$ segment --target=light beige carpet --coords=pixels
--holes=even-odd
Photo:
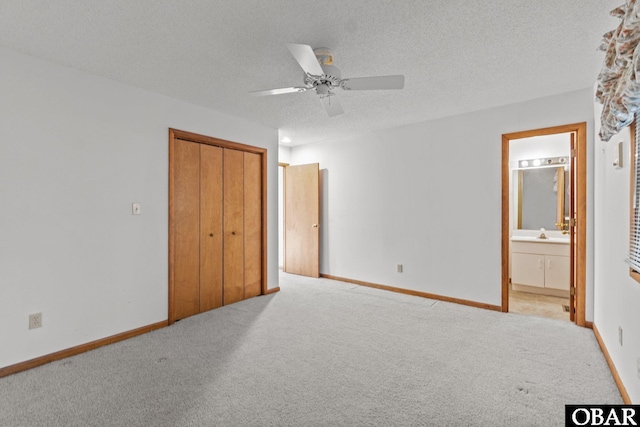
[[[321,279],[311,279],[282,274],[279,293],[255,298],[183,320],[172,326],[151,333],[12,376],[0,379],[0,426],[562,426],[565,403],[623,403],[591,330],[580,328],[570,323],[514,314],[504,314]]]

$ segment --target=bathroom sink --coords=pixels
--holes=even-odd
[[[568,236],[564,237],[549,237],[545,239],[541,239],[535,236],[511,236],[511,241],[527,242],[544,243],[568,244],[570,243]]]

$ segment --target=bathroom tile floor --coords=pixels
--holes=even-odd
[[[563,305],[569,305],[569,299],[560,297],[542,295],[518,291],[509,290],[509,311],[515,313],[551,318],[561,320],[570,321],[570,317],[568,312],[564,311]]]

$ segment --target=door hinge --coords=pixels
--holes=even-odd
[[[571,157],[575,158],[576,156],[576,151],[575,149],[571,149]]]
[[[571,296],[575,296],[575,287],[571,287],[570,290],[570,294]]]
[[[570,218],[569,222],[569,226],[574,227],[578,226],[577,225],[577,220],[574,216],[574,218]]]

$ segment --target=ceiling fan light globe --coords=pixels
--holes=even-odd
[[[324,96],[328,96],[330,92],[329,93],[330,89],[329,86],[326,84],[319,84],[316,88],[316,92],[319,96],[323,97]]]

